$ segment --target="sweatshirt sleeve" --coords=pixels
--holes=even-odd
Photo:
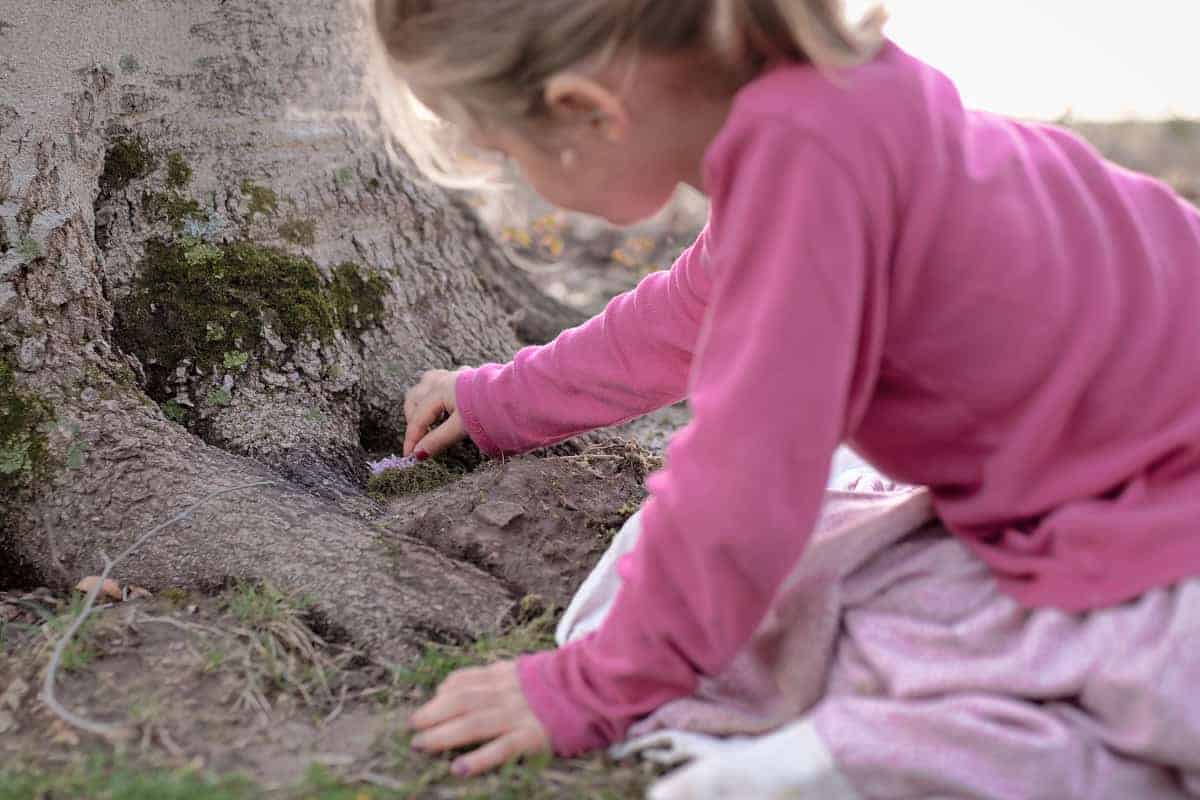
[[[494,455],[518,453],[545,446],[589,430],[619,424],[684,398],[692,359],[710,288],[706,230],[669,270],[648,275],[635,289],[612,300],[603,313],[579,327],[564,332],[548,345],[524,348],[507,365],[491,364],[462,372],[456,381],[456,401],[469,435],[484,452]]]
[[[560,754],[572,755],[622,739],[630,723],[668,701],[695,692],[698,675],[717,675],[751,636],[781,584],[797,563],[815,524],[832,454],[844,434],[856,371],[870,246],[866,211],[853,179],[821,145],[776,122],[767,119],[738,135],[722,135],[709,159],[714,286],[695,364],[691,398],[694,419],[669,446],[666,468],[650,478],[651,496],[643,510],[641,543],[621,563],[622,589],[602,628],[561,649],[523,657],[519,667],[523,690]]]

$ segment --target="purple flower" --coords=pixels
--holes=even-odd
[[[389,470],[405,470],[417,466],[418,460],[413,456],[402,458],[397,457],[393,455],[376,462],[369,462],[368,465],[371,471],[372,475],[380,475]]]

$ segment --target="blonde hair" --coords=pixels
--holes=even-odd
[[[871,59],[882,41],[883,10],[877,8],[856,26],[846,20],[842,0],[373,0],[377,76],[383,80],[377,97],[384,117],[418,167],[436,180],[452,183],[465,172],[460,138],[464,129],[480,124],[527,124],[545,117],[545,87],[554,76],[585,63],[602,64],[622,47],[657,54],[708,48],[728,63],[757,67],[771,60],[784,59],[807,62],[831,71]],[[425,108],[417,98],[434,98],[436,114]]]

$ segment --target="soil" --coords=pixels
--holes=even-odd
[[[171,589],[153,598],[116,604],[97,613],[67,652],[57,683],[60,702],[90,719],[127,725],[131,734],[115,748],[64,724],[36,699],[51,647],[79,606],[47,591],[1,594],[0,705],[0,765],[57,772],[79,769],[85,754],[115,754],[140,770],[193,768],[219,775],[251,775],[260,793],[277,797],[341,796],[328,793],[359,786],[357,797],[494,797],[622,797],[639,795],[652,774],[644,766],[611,764],[602,756],[546,767],[531,766],[473,781],[450,779],[444,759],[428,759],[407,749],[403,721],[452,668],[550,646],[553,622],[620,526],[644,500],[644,477],[662,463],[633,442],[558,449],[559,454],[488,463],[432,490],[385,498],[387,513],[375,522],[385,546],[391,541],[392,574],[401,582],[419,579],[405,570],[405,532],[453,558],[465,560],[501,581],[522,603],[497,610],[507,635],[474,643],[435,629],[421,631],[431,647],[418,664],[387,664],[351,649],[308,608],[303,596],[286,596],[269,586],[236,585],[206,596]],[[324,794],[312,788],[323,781],[334,787]]]
[[[14,794],[24,769],[62,775],[83,769],[89,758],[109,759],[142,775],[195,771],[217,775],[244,774],[255,781],[245,797],[311,798],[618,797],[638,796],[652,774],[640,765],[610,763],[600,756],[470,780],[450,779],[445,760],[424,757],[408,749],[403,726],[407,716],[429,693],[428,685],[414,685],[399,668],[374,662],[313,632],[318,622],[300,615],[267,624],[236,614],[238,588],[211,597],[173,596],[124,603],[101,611],[85,630],[82,649],[68,661],[75,667],[58,675],[57,697],[69,708],[92,719],[128,724],[129,736],[111,745],[73,729],[51,714],[37,698],[55,623],[68,604],[45,593],[0,594],[0,618],[7,618],[8,643],[0,652],[0,797],[157,797],[153,794],[124,794],[98,780],[80,794]],[[208,797],[203,791],[171,797]]]

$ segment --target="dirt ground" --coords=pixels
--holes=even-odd
[[[609,763],[603,756],[567,762],[534,761],[482,779],[461,781],[448,776],[448,760],[424,757],[408,750],[403,721],[451,670],[553,646],[553,625],[574,590],[643,497],[642,482],[660,462],[636,445],[587,447],[581,454],[493,463],[464,473],[455,464],[430,464],[415,481],[383,481],[372,485],[388,512],[376,521],[382,542],[391,544],[396,580],[414,580],[405,573],[404,533],[500,578],[522,602],[496,613],[507,617],[503,635],[471,643],[435,630],[423,631],[430,643],[418,663],[387,664],[356,651],[325,626],[304,596],[287,596],[269,586],[235,585],[209,596],[176,588],[153,597],[116,602],[96,613],[64,652],[55,682],[57,700],[78,715],[124,728],[107,741],[64,723],[38,699],[55,643],[80,610],[82,595],[63,599],[44,590],[0,593],[0,799],[84,797],[471,798],[617,798],[639,796],[652,774],[641,765]],[[624,501],[612,508],[613,486]],[[215,776],[244,776],[226,784]]]
[[[395,579],[404,581],[403,533],[498,576],[523,602],[495,612],[507,619],[506,635],[477,642],[457,641],[436,630],[422,631],[431,643],[419,663],[388,665],[355,650],[324,624],[303,596],[285,596],[269,586],[234,585],[205,596],[179,589],[111,605],[98,612],[65,651],[55,684],[58,700],[78,714],[122,726],[122,735],[109,741],[80,731],[55,717],[39,697],[54,646],[80,608],[80,596],[61,597],[44,590],[0,592],[0,800],[91,798],[126,800],[224,798],[620,798],[641,796],[653,773],[642,765],[613,763],[600,756],[574,761],[537,760],[479,780],[463,781],[448,776],[449,759],[430,759],[409,751],[402,723],[449,670],[550,646],[555,617],[622,523],[645,497],[640,485],[673,432],[688,419],[681,405],[627,425],[619,432],[647,448],[617,446],[558,452],[551,463],[525,458],[465,470],[455,462],[374,486],[388,509],[375,523],[384,541],[394,541]],[[633,230],[615,231],[588,219],[553,213],[526,195],[488,219],[499,236],[526,262],[545,291],[587,312],[598,312],[612,295],[630,288],[651,270],[667,266],[703,225],[704,203],[687,194],[659,219]],[[1076,126],[1116,160],[1167,179],[1194,200],[1200,199],[1200,124],[1177,121],[1158,125]],[[602,500],[596,482],[621,485],[620,504]]]

